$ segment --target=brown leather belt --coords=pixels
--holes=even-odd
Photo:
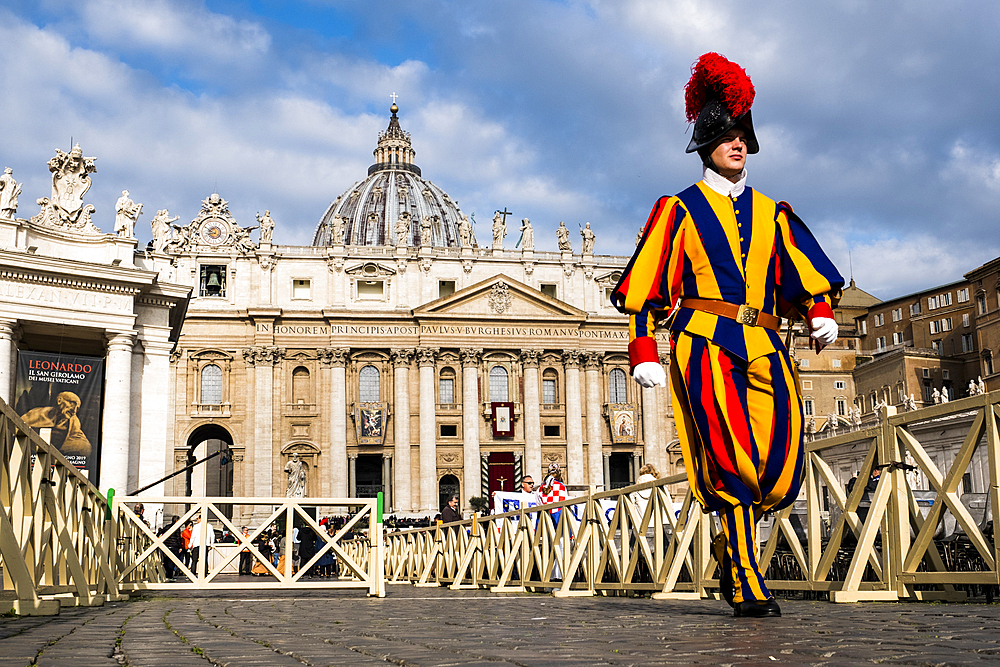
[[[680,304],[681,308],[689,308],[706,312],[728,318],[749,326],[761,326],[779,332],[781,322],[781,318],[770,314],[761,312],[756,308],[745,305],[738,305],[719,300],[714,300],[695,298],[684,298]]]

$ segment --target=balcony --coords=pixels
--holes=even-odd
[[[190,417],[194,418],[217,417],[231,417],[231,403],[225,403],[193,403],[191,407]]]

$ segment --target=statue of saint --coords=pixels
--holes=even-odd
[[[986,386],[981,376],[978,377],[978,382],[979,394],[985,394],[986,392]]]
[[[12,168],[6,167],[0,179],[0,218],[14,219],[18,204],[18,198],[21,191],[21,184],[16,183],[12,175]]]
[[[942,404],[942,396],[940,391],[935,387],[932,393],[932,396],[934,404]]]
[[[299,498],[306,497],[306,485],[307,473],[306,464],[299,459],[298,453],[293,453],[291,459],[284,468],[287,478],[286,497],[291,498]]]
[[[397,220],[395,224],[396,240],[396,246],[407,246],[408,237],[410,228],[410,221],[408,216],[401,215]]]
[[[580,232],[583,238],[582,245],[582,254],[587,255],[592,255],[596,237],[590,226],[590,222],[587,222],[584,229]]]
[[[432,243],[432,222],[429,216],[424,216],[421,220],[421,246],[430,246]]]
[[[459,233],[461,245],[463,247],[471,247],[472,243],[472,227],[468,216],[463,216],[459,223]]]
[[[136,204],[130,199],[128,190],[123,190],[122,195],[118,200],[116,204],[116,216],[114,230],[120,237],[129,238],[134,237],[134,228],[138,218],[142,210],[143,204]]]
[[[503,249],[503,241],[507,233],[507,228],[505,223],[503,214],[499,211],[496,211],[493,220],[492,233],[493,231],[493,249]]]
[[[569,231],[565,226],[564,222],[560,221],[557,231],[558,247],[560,251],[567,252],[571,252],[572,248],[569,236]]]
[[[532,226],[528,218],[523,218],[520,230],[522,233],[520,244],[521,249],[525,251],[533,251],[534,247],[534,234]]]
[[[344,236],[346,223],[342,217],[334,216],[330,222],[330,241],[331,245],[344,245]]]
[[[260,224],[260,243],[271,243],[272,236],[275,224],[270,215],[269,210],[265,210],[264,216],[257,214],[256,218]]]
[[[170,242],[172,233],[172,222],[179,220],[179,215],[170,219],[167,209],[159,210],[150,222],[151,226],[153,238],[153,251],[158,253],[163,252],[166,245]]]

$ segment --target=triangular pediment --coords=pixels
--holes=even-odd
[[[520,320],[545,320],[558,319],[585,320],[587,316],[585,312],[560,300],[548,296],[536,289],[504,275],[500,274],[414,309],[414,316],[418,318],[444,316]]]

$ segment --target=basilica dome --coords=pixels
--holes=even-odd
[[[424,245],[460,248],[459,223],[464,217],[457,203],[439,187],[422,177],[420,168],[414,163],[415,152],[412,147],[409,133],[402,130],[397,117],[398,107],[394,103],[390,109],[392,114],[387,129],[379,134],[377,147],[374,152],[375,163],[369,167],[367,177],[336,198],[320,220],[313,238],[312,246],[327,246],[335,244],[340,233],[344,245],[367,246],[401,246],[399,235],[403,234],[407,247]],[[429,221],[430,242],[422,238],[427,228],[425,220]]]

